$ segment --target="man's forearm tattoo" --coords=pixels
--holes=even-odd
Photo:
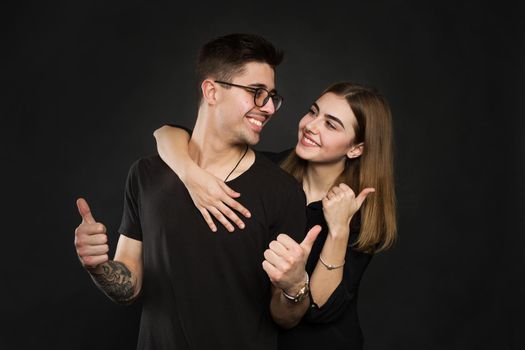
[[[92,274],[93,278],[99,286],[110,298],[119,303],[126,303],[131,301],[134,293],[134,290],[130,271],[123,263],[115,261],[109,261],[101,265],[104,273],[98,274]]]

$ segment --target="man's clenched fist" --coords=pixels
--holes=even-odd
[[[108,242],[105,225],[96,222],[92,215],[89,207],[87,203],[83,198],[79,198],[76,203],[80,214],[82,218],[82,223],[75,229],[75,243],[76,251],[82,264],[85,268],[92,269],[103,263],[108,261],[108,255],[109,247],[107,243]]]

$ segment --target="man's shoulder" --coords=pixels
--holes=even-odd
[[[164,171],[170,168],[162,161],[162,160],[158,154],[152,154],[141,157],[137,159],[131,164],[130,169],[130,173],[140,174],[138,175],[152,174]]]

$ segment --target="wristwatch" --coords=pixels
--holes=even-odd
[[[283,290],[282,291],[283,295],[288,299],[294,301],[292,302],[297,303],[303,300],[308,296],[309,292],[309,277],[307,272],[306,274],[306,280],[303,286],[295,296],[292,296],[288,294]]]

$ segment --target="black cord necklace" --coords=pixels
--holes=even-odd
[[[231,175],[236,169],[239,165],[242,160],[245,156],[248,150],[248,146],[247,144],[244,152],[235,166],[228,175],[225,179],[224,182],[226,182]]]

